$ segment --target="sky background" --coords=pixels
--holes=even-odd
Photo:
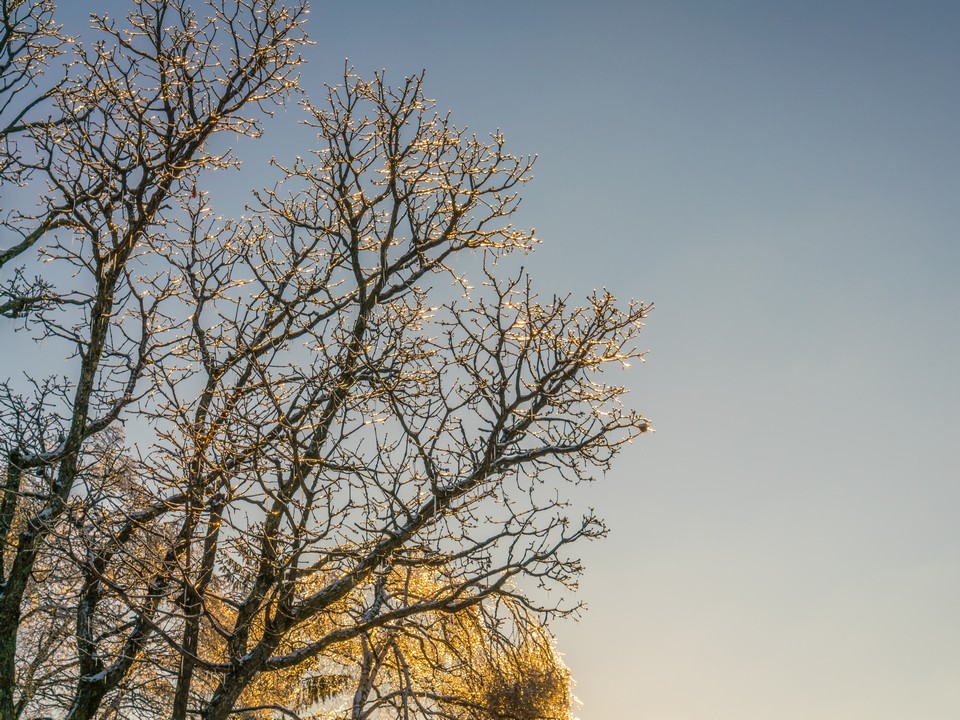
[[[610,538],[582,549],[587,568],[580,595],[591,607],[581,621],[556,624],[559,646],[576,677],[580,719],[705,720],[955,720],[960,714],[960,489],[957,470],[960,349],[960,3],[915,1],[535,2],[409,0],[402,2],[313,2],[304,86],[317,100],[342,73],[345,57],[363,74],[381,68],[395,81],[426,68],[426,94],[479,134],[502,128],[514,153],[540,155],[517,224],[536,227],[545,244],[526,262],[540,289],[584,295],[596,287],[656,304],[643,340],[648,362],[628,376],[634,406],[653,419],[657,432],[628,449],[608,477],[575,495],[610,521]],[[61,2],[65,21],[124,2]],[[264,155],[296,155],[281,131],[267,134]]]

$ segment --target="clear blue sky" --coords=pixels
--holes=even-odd
[[[561,649],[576,674],[581,720],[954,720],[960,716],[960,479],[957,468],[960,392],[960,3],[923,1],[535,2],[410,0],[403,2],[314,2],[305,86],[316,96],[339,77],[346,57],[362,72],[383,68],[395,79],[427,68],[427,93],[477,133],[502,128],[515,152],[540,154],[518,224],[536,226],[545,244],[527,264],[543,288],[584,293],[598,286],[657,304],[647,330],[648,363],[630,376],[635,405],[654,420],[658,432],[632,447],[607,479],[578,493],[613,525],[609,540],[583,549],[588,568],[581,592],[592,608],[580,622],[556,626]],[[123,2],[63,3],[66,17]],[[275,133],[266,154],[296,153]]]

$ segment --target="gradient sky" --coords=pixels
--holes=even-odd
[[[478,134],[502,128],[514,152],[540,154],[518,224],[536,227],[545,244],[527,263],[540,288],[581,295],[600,287],[657,304],[646,331],[647,363],[629,375],[635,406],[654,420],[657,432],[630,448],[607,479],[577,492],[578,501],[596,508],[613,526],[609,540],[582,549],[588,568],[580,594],[591,606],[580,622],[556,625],[559,645],[576,676],[581,720],[956,720],[960,715],[960,481],[957,470],[960,383],[960,3],[915,1],[535,2],[409,0],[402,2],[314,2],[305,86],[318,99],[324,82],[337,82],[347,56],[361,73],[383,68],[393,80],[427,69],[427,94]],[[62,2],[64,21],[124,2]],[[302,152],[273,132],[260,152],[282,156]]]

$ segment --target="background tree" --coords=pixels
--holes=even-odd
[[[428,612],[382,626],[292,669],[262,674],[242,693],[236,710],[248,718],[268,718],[279,708],[288,708],[303,716],[358,720],[375,717],[396,717],[525,720],[570,720],[573,700],[570,674],[555,650],[552,637],[536,617],[515,600],[501,597],[494,602],[480,602],[456,613]],[[442,568],[414,571],[397,569],[377,588],[383,597],[400,593],[414,593],[425,598],[440,589],[446,574]],[[344,625],[336,613],[317,616],[286,641],[293,645],[306,643]],[[218,635],[204,634],[201,648],[222,642]]]
[[[435,613],[418,618],[412,623],[398,623],[378,630],[362,638],[360,652],[354,651],[348,657],[360,659],[360,671],[347,718],[361,720],[371,717],[433,717],[466,720],[571,720],[573,699],[570,674],[560,658],[546,629],[519,603],[510,598],[499,598],[496,603],[480,603],[455,614]],[[403,577],[403,587],[419,586],[419,592],[430,593],[437,582],[435,575],[413,582]]]
[[[49,97],[58,119],[25,130],[33,149],[10,160],[46,185],[34,211],[8,214],[4,229],[15,239],[3,262],[40,252],[52,269],[41,297],[18,298],[16,282],[7,291],[26,327],[72,354],[73,379],[35,379],[28,399],[5,382],[0,399],[6,478],[0,516],[4,572],[0,608],[0,712],[5,719],[54,705],[72,720],[123,714],[129,703],[142,715],[223,720],[281,674],[301,674],[338,656],[360,662],[354,718],[388,707],[452,717],[503,716],[517,702],[538,712],[513,667],[555,667],[539,622],[576,608],[541,591],[574,586],[580,567],[567,548],[606,531],[594,515],[573,518],[560,490],[606,469],[620,446],[648,428],[646,419],[620,405],[623,388],[600,380],[602,370],[639,356],[632,344],[648,308],[597,293],[579,308],[563,297],[538,298],[526,273],[505,258],[533,247],[534,235],[509,224],[532,161],[509,154],[500,133],[481,140],[435,112],[416,76],[395,87],[347,74],[321,105],[303,104],[319,143],[310,157],[279,164],[280,182],[253,194],[250,217],[221,221],[193,178],[231,161],[206,149],[216,131],[259,132],[250,107],[283,99],[294,87],[303,8],[264,1],[210,3],[206,20],[178,1],[142,0],[122,27],[102,17],[93,22],[107,42],[79,50],[67,79]],[[455,676],[453,654],[430,667],[428,646],[449,633],[440,617],[487,636],[488,655],[462,656],[465,673],[456,692],[435,693],[442,675]],[[57,668],[31,649],[67,610],[72,635],[58,646]],[[566,696],[570,681],[560,670],[545,675],[539,698]],[[515,629],[514,645],[496,631],[499,622]]]

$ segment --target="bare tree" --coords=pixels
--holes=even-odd
[[[601,380],[600,372],[640,356],[633,343],[650,306],[619,303],[600,292],[578,307],[565,297],[539,298],[527,274],[507,257],[531,249],[535,236],[510,224],[533,161],[509,153],[499,132],[484,140],[457,127],[425,98],[420,75],[391,88],[379,75],[368,81],[348,73],[320,105],[303,104],[318,144],[309,157],[276,164],[282,180],[253,194],[250,217],[223,222],[194,182],[198,172],[231,163],[208,149],[209,137],[223,130],[257,134],[256,118],[294,89],[304,8],[265,0],[211,2],[206,20],[175,0],[140,0],[124,25],[99,17],[94,25],[108,42],[79,50],[67,80],[49,97],[59,119],[25,130],[33,148],[14,162],[46,183],[34,212],[8,214],[3,227],[15,239],[3,262],[39,252],[51,267],[78,274],[68,290],[45,284],[41,296],[24,297],[15,281],[7,286],[8,312],[47,342],[72,351],[73,377],[31,381],[29,398],[9,381],[0,388],[0,437],[7,467],[0,524],[3,574],[0,601],[0,716],[5,720],[48,707],[73,720],[124,715],[132,704],[141,715],[222,720],[250,704],[259,683],[351,653],[362,664],[390,647],[394,692],[380,706],[452,718],[452,699],[404,677],[403,635],[434,643],[440,617],[489,617],[486,628],[526,615],[545,619],[577,609],[543,590],[574,587],[580,568],[569,546],[606,532],[595,516],[572,517],[562,489],[605,470],[620,447],[648,428],[647,420],[621,405],[624,388]],[[71,638],[56,646],[57,664],[32,650],[56,622],[69,624]],[[375,682],[360,682],[356,718],[364,715]],[[510,699],[483,700],[501,718]]]
[[[63,85],[42,86],[41,81],[42,72],[48,68],[52,59],[61,55],[66,41],[53,20],[54,3],[50,0],[0,0],[0,146],[0,182],[22,180],[18,149],[16,139],[45,120],[31,117],[31,111],[45,103]]]
[[[27,179],[28,173],[24,161],[22,144],[30,145],[28,134],[40,131],[43,126],[56,123],[60,118],[53,115],[50,101],[54,94],[63,90],[65,81],[61,75],[59,83],[44,83],[44,71],[49,71],[52,60],[63,54],[66,41],[53,20],[53,1],[0,0],[0,189],[14,187]],[[0,317],[15,317],[23,315],[33,306],[43,301],[46,285],[39,276],[30,281],[20,271],[0,286]],[[13,246],[0,248],[0,267],[26,249],[31,241],[26,238]]]
[[[122,25],[106,18],[94,19],[103,41],[90,47],[77,45],[66,79],[52,90],[18,103],[52,48],[63,46],[50,21],[51,3],[40,0],[10,1],[3,4],[4,108],[20,107],[6,123],[2,163],[37,184],[39,198],[33,211],[8,211],[2,220],[6,236],[14,239],[0,254],[3,269],[32,250],[74,274],[68,289],[58,291],[48,279],[24,283],[25,273],[17,268],[2,289],[4,315],[25,315],[42,337],[65,344],[73,354],[72,377],[37,381],[32,401],[16,395],[8,382],[2,387],[3,438],[6,472],[0,522],[3,577],[0,598],[0,716],[11,719],[19,712],[14,700],[16,644],[23,606],[45,542],[64,512],[84,466],[87,444],[115,422],[136,393],[154,349],[150,313],[158,300],[137,288],[135,264],[147,238],[163,231],[173,199],[185,196],[199,170],[227,165],[230,158],[208,151],[208,141],[217,132],[257,133],[256,116],[289,93],[294,82],[305,6],[285,7],[272,0],[211,3],[208,18],[198,18],[181,0],[141,0]],[[110,673],[96,681],[89,680],[97,661],[81,651],[79,659],[83,697],[93,697],[112,682]],[[42,120],[28,123],[30,113],[37,113]],[[9,142],[15,134],[21,147]]]

